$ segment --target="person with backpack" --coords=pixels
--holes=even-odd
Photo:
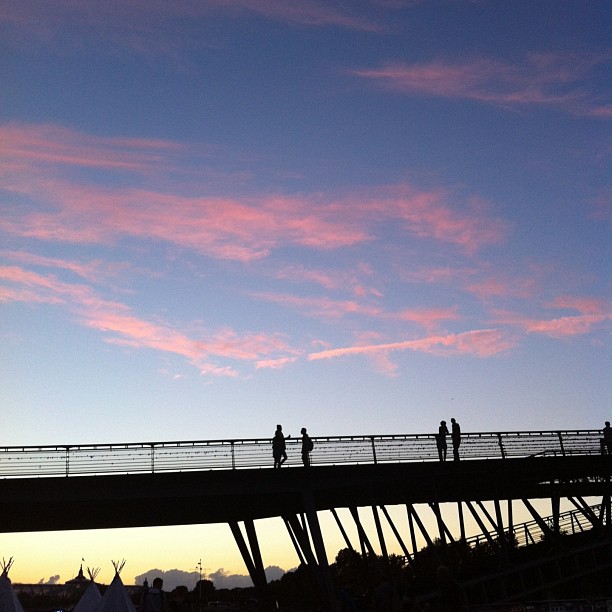
[[[304,426],[301,430],[302,438],[302,443],[301,452],[302,460],[304,467],[310,467],[310,453],[313,449],[314,444],[311,438],[307,433],[307,430]]]
[[[162,590],[163,584],[162,578],[156,577],[153,581],[152,586],[149,588],[145,587],[141,599],[139,607],[139,612],[167,612],[168,608],[166,604],[166,599],[164,591]]]

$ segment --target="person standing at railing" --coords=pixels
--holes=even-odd
[[[455,418],[451,418],[451,435],[453,451],[453,457],[455,461],[459,461],[459,448],[461,441],[461,431],[459,423],[457,422]]]
[[[436,441],[439,458],[440,461],[446,461],[447,451],[447,446],[446,437],[449,433],[446,423],[446,421],[442,420],[439,427],[438,433],[436,436]]]
[[[286,445],[285,440],[291,437],[289,434],[286,438],[282,431],[282,425],[278,424],[276,430],[272,443],[274,463],[274,468],[280,468],[283,463],[287,460]]]
[[[612,455],[612,428],[609,421],[606,421],[602,432],[603,434],[602,447],[601,449],[603,455],[607,452],[608,455]]]

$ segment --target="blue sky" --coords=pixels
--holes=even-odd
[[[610,119],[610,14],[605,2],[433,1],[183,0],[169,3],[128,0],[112,5],[86,1],[0,1],[2,64],[0,102],[0,256],[1,348],[0,444],[9,445],[269,437],[278,421],[294,436],[305,425],[313,435],[432,432],[441,418],[457,417],[465,431],[598,428],[610,417]]]

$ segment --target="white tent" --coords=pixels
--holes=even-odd
[[[120,573],[126,561],[119,563],[112,562],[115,568],[115,575],[111,583],[104,594],[96,609],[96,612],[136,612],[136,609],[130,598],[120,577]]]
[[[11,557],[8,562],[2,559],[2,572],[0,575],[0,612],[24,612],[23,608],[18,599],[15,593],[8,575],[8,573],[13,562]]]
[[[95,578],[99,570],[100,569],[92,570],[88,568],[88,572],[90,577],[90,581],[83,593],[73,612],[95,612],[100,604],[102,599],[99,589],[95,582]]]

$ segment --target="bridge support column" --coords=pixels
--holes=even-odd
[[[329,567],[327,563],[326,553],[323,548],[323,557],[325,560],[323,564],[318,560],[312,549],[309,535],[305,525],[301,524],[296,516],[283,516],[284,520],[299,557],[302,562],[304,562],[311,572],[318,587],[323,602],[330,610],[334,609],[335,603],[332,584]],[[312,526],[310,527],[311,535],[313,532]]]
[[[542,531],[543,535],[547,536],[551,536],[552,532],[550,528],[535,509],[528,499],[523,498],[522,501],[527,508]]]
[[[587,518],[594,528],[601,528],[603,525],[602,521],[592,510],[582,497],[578,496],[576,498],[568,497],[569,501]]]
[[[346,544],[348,549],[355,550],[351,543],[345,530],[340,520],[335,508],[331,508],[331,512],[338,526]]]
[[[388,552],[386,545],[378,511],[377,506],[373,505],[372,508],[373,516],[376,528],[384,564],[387,568],[389,564]]]
[[[331,574],[328,562],[321,529],[313,498],[312,491],[303,494],[304,503],[306,511],[306,517],[318,563],[317,567],[323,583],[325,599],[330,611],[336,610],[336,602],[333,584],[331,578]]]
[[[254,585],[265,605],[268,605],[267,581],[253,520],[246,520],[244,523],[251,551],[245,541],[244,537],[237,521],[230,521],[229,525],[233,535]]]
[[[368,553],[373,555],[375,553],[370,541],[369,540],[361,522],[359,516],[357,507],[351,507],[350,510],[352,516],[355,522],[357,528],[360,541],[361,551],[362,556],[366,557]]]
[[[447,544],[447,537],[451,544],[455,542],[455,541],[451,533],[443,519],[439,502],[433,502],[429,504],[436,517],[441,542],[445,545]]]
[[[460,530],[460,538],[462,542],[465,542],[466,538],[465,526],[463,510],[463,505],[461,501],[457,501],[457,506],[459,522]]]
[[[465,501],[466,505],[470,511],[472,515],[476,521],[483,534],[489,543],[493,546],[494,542],[489,532],[489,531],[486,527],[470,501]]]
[[[381,509],[387,520],[400,546],[409,565],[414,566],[414,561],[397,528],[391,518],[385,506],[381,506]],[[413,550],[413,554],[417,551]]]

